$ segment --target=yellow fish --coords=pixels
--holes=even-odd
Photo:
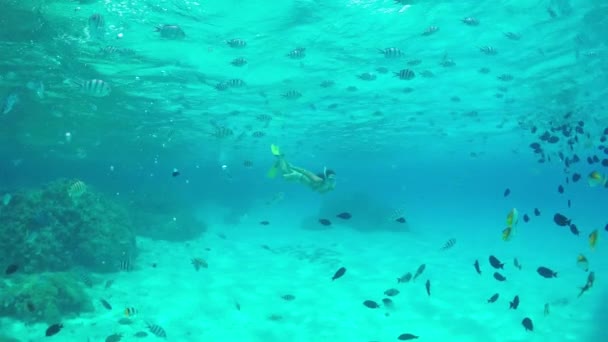
[[[594,250],[597,242],[598,236],[598,231],[596,228],[589,236],[589,243],[591,250]]]
[[[509,241],[511,236],[512,231],[512,227],[506,227],[502,232],[502,239],[505,241]]]
[[[508,213],[506,221],[507,227],[511,227],[511,228],[517,225],[518,219],[518,212],[516,208],[514,208]]]
[[[583,254],[579,254],[577,257],[577,266],[587,272],[589,268],[589,264],[587,259]]]
[[[591,187],[604,186],[605,186],[606,182],[606,176],[601,174],[597,171],[594,171],[589,174],[588,179],[588,183]]]

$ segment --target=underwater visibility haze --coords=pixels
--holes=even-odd
[[[608,45],[608,2],[597,0],[325,0],[209,0],[0,0],[0,342],[61,341],[332,341],[591,342],[608,340],[608,289],[604,281],[608,275]]]

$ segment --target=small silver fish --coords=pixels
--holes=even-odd
[[[2,104],[2,114],[7,114],[11,112],[14,108],[16,104],[18,104],[20,100],[19,95],[15,92],[11,92],[5,99]]]

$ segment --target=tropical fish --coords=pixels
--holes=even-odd
[[[115,333],[106,337],[104,341],[107,342],[120,342],[122,339],[123,335],[119,333]]]
[[[513,228],[511,227],[506,227],[502,232],[502,240],[505,241],[509,241],[511,237],[512,231],[513,233]]]
[[[45,332],[45,336],[48,337],[55,335],[60,332],[63,327],[63,325],[59,323],[55,324],[53,324],[47,328]]]
[[[480,266],[478,260],[475,260],[474,264],[473,265],[475,269],[478,274],[481,274]]]
[[[204,259],[200,258],[193,258],[191,261],[192,264],[196,271],[199,271],[199,269],[204,268],[208,268],[208,264]]]
[[[430,280],[427,280],[425,283],[425,288],[428,296],[432,295],[431,294],[431,285]]]
[[[95,13],[90,16],[88,20],[88,34],[91,39],[99,40],[104,38],[105,34],[105,20],[103,16],[99,13]]]
[[[241,67],[247,64],[247,60],[246,59],[242,57],[239,57],[234,59],[229,63],[232,64],[233,66],[240,67]]]
[[[467,17],[461,20],[464,24],[465,24],[469,26],[478,26],[479,24],[479,20],[473,17]]]
[[[546,278],[556,278],[558,273],[546,267],[544,267],[542,266],[537,268],[537,273],[543,277]]]
[[[332,277],[332,281],[341,278],[346,272],[346,268],[344,267],[340,267],[335,273]]]
[[[336,216],[336,217],[346,220],[350,219],[353,216],[349,213],[347,212],[343,212],[337,215]]]
[[[319,219],[318,218],[318,222],[322,225],[325,226],[330,226],[332,224],[330,220],[323,218]]]
[[[159,325],[148,322],[146,322],[146,324],[150,332],[156,336],[160,338],[165,338],[168,336],[167,335],[164,329],[160,326]]]
[[[524,327],[526,331],[533,331],[534,329],[532,320],[529,318],[527,317],[522,320],[522,324]]]
[[[414,78],[415,78],[415,72],[409,69],[403,69],[397,72],[394,72],[394,76],[402,80],[410,80]]]
[[[80,92],[86,95],[93,97],[104,97],[108,96],[111,92],[111,88],[109,84],[103,80],[95,79],[84,81],[72,81],[78,87]]]
[[[384,55],[387,58],[398,58],[402,56],[403,55],[402,51],[398,48],[394,47],[391,47],[383,49],[378,49],[380,53]]]
[[[580,230],[579,232],[577,225],[576,227],[576,224],[570,224],[569,228],[570,228],[571,233],[577,236],[580,234]]]
[[[388,298],[384,298],[383,297],[382,302],[386,307],[391,307],[393,306],[393,302],[392,299]]]
[[[380,305],[376,302],[372,300],[365,300],[363,303],[363,305],[371,309],[381,308],[380,307]]]
[[[518,212],[516,208],[512,208],[509,212],[506,219],[506,223],[507,227],[511,227],[512,228],[516,226],[518,222]]]
[[[135,316],[138,312],[135,308],[131,307],[127,307],[126,309],[125,307],[124,313],[126,317],[131,317]]]
[[[15,92],[11,92],[11,93],[7,95],[2,104],[2,114],[7,114],[11,112],[14,108],[16,104],[18,104],[20,100],[19,95]]]
[[[397,279],[398,283],[405,283],[409,282],[412,278],[412,274],[409,272],[407,272],[407,273],[398,278]]]
[[[560,213],[556,213],[555,215],[554,213],[554,222],[559,226],[569,226],[571,223],[571,219]]]
[[[385,291],[384,292],[385,295],[391,297],[398,295],[400,292],[399,290],[394,288],[390,288]]]
[[[301,59],[305,57],[306,55],[305,50],[307,49],[299,47],[301,48],[296,48],[285,55],[288,57],[292,59]]]
[[[78,180],[76,180],[69,185],[67,191],[69,197],[73,199],[79,198],[81,196],[86,192],[87,188],[86,184],[82,181]]]
[[[415,281],[425,270],[426,266],[425,264],[421,264],[418,268],[413,277],[413,281]]]
[[[545,303],[544,308],[544,316],[548,316],[550,312],[550,308],[549,303]]]
[[[180,26],[176,25],[170,25],[164,24],[166,25],[160,25],[155,28],[155,31],[160,33],[160,35],[162,38],[174,40],[180,40],[185,38],[186,36],[185,32],[182,30]]]
[[[588,182],[589,186],[594,187],[601,186],[605,186],[607,180],[605,175],[600,174],[598,171],[592,171],[588,176]]]
[[[594,272],[590,272],[587,279],[586,284],[582,287],[580,288],[581,290],[578,296],[578,297],[582,296],[582,294],[586,292],[593,286],[595,278]]]
[[[500,294],[496,293],[490,297],[487,301],[489,303],[493,303],[497,301],[499,297],[499,295]]]
[[[588,237],[590,247],[592,251],[595,250],[599,234],[597,229],[590,233],[589,238]]]
[[[510,195],[511,191],[509,188],[506,188],[503,194],[503,197],[506,197]]]
[[[454,238],[450,238],[444,245],[440,250],[444,251],[450,249],[456,244],[456,240]]]
[[[500,260],[494,256],[492,254],[489,258],[489,262],[493,268],[494,267],[496,269],[504,269],[504,263],[500,262]]]
[[[498,281],[502,282],[507,280],[506,277],[501,274],[497,272],[496,271],[493,275],[494,278]]]
[[[405,341],[417,339],[420,337],[415,335],[414,335],[410,333],[406,333],[399,335],[397,339],[403,341]]]
[[[12,195],[10,193],[6,193],[2,198],[2,202],[3,206],[8,206],[10,203],[12,199]]]
[[[112,310],[112,307],[108,301],[104,299],[100,299],[100,304],[101,302],[102,306],[108,310]]]
[[[512,309],[516,310],[518,308],[519,304],[519,297],[517,294],[509,304],[509,308]]]
[[[517,269],[521,270],[522,268],[521,264],[520,264],[518,259],[516,258],[514,258],[514,265]]]
[[[439,27],[437,26],[430,26],[424,30],[422,34],[424,36],[429,36],[439,31]]]
[[[583,254],[579,254],[577,257],[577,266],[586,272],[589,270],[589,264],[588,260]]]
[[[247,46],[247,42],[241,39],[231,39],[227,41],[226,40],[227,45],[228,45],[233,48],[243,48]]]

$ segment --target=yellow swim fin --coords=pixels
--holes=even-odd
[[[273,179],[277,176],[279,170],[277,166],[274,166],[270,168],[270,169],[267,173],[267,177]]]
[[[274,156],[279,156],[281,155],[280,150],[278,146],[274,144],[271,144],[271,151]]]

